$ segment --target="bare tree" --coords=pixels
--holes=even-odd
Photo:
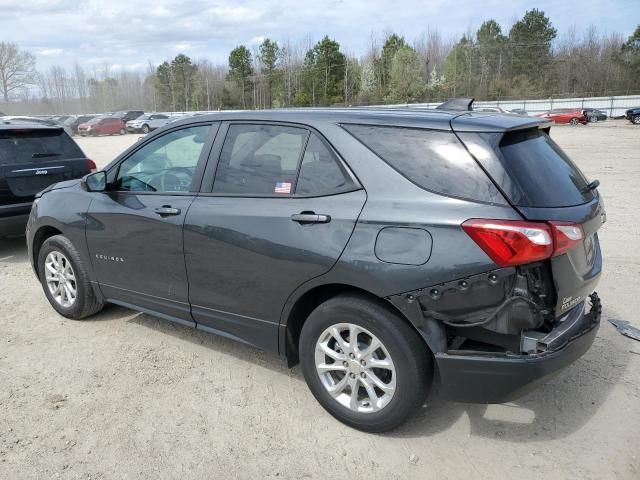
[[[10,95],[15,92],[35,83],[36,79],[35,63],[35,59],[34,55],[26,51],[20,51],[17,44],[9,42],[0,42],[0,89],[2,90],[5,106],[8,106]]]

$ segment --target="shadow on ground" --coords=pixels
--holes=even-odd
[[[26,240],[25,236],[4,238],[0,237],[0,262],[7,263],[15,263],[28,262]]]

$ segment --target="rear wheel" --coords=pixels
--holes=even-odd
[[[570,125],[575,126],[579,124],[579,119],[577,118],[571,118],[570,123]]]
[[[38,256],[38,270],[41,283],[46,296],[53,308],[63,316],[74,319],[83,319],[100,311],[104,305],[97,298],[90,283],[88,275],[81,261],[79,254],[69,239],[62,235],[55,235],[46,240],[42,246]]]
[[[339,295],[322,304],[313,311],[303,326],[299,345],[301,365],[308,386],[319,403],[333,416],[347,425],[367,432],[381,432],[390,430],[400,425],[418,408],[424,403],[432,378],[432,365],[431,356],[427,346],[417,333],[405,320],[383,305],[356,295]]]

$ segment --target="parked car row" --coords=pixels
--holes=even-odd
[[[607,113],[601,109],[587,107],[583,108],[557,108],[536,115],[534,116],[545,118],[557,124],[566,124],[575,125],[603,121],[608,119]],[[523,109],[514,109],[508,110],[497,105],[496,107],[484,107],[476,108],[475,111],[522,115],[526,116],[528,113]],[[640,108],[636,114],[640,115]],[[632,117],[627,119],[633,121]],[[640,117],[637,119],[640,124]]]

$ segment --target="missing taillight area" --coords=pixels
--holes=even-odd
[[[584,235],[581,225],[564,222],[538,222],[486,219],[469,219],[462,224],[462,228],[491,259],[500,267],[505,267],[523,265],[547,259],[564,253],[583,241]]]

